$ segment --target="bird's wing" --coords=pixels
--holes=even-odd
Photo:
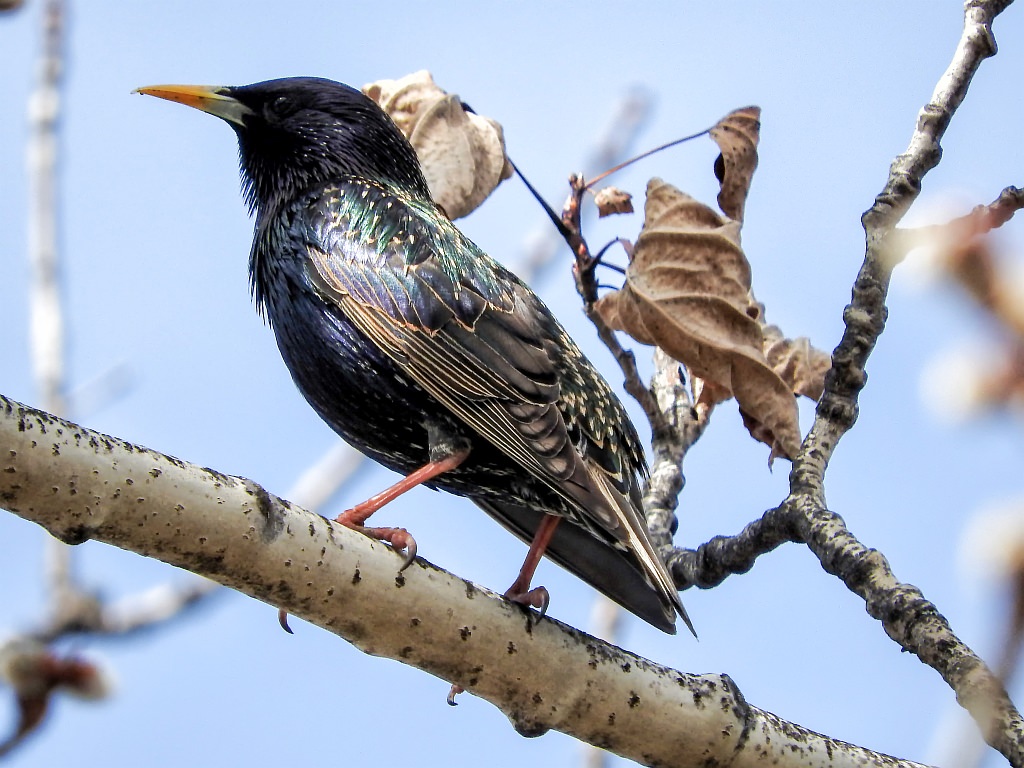
[[[320,196],[312,206],[307,240],[308,268],[313,283],[324,298],[337,304],[357,327],[413,379],[467,425],[580,510],[577,523],[628,547],[629,532],[624,528],[620,510],[606,498],[609,491],[595,474],[608,476],[627,489],[626,475],[636,470],[608,459],[606,435],[589,434],[592,421],[602,430],[607,427],[585,413],[582,399],[595,393],[560,387],[565,339],[552,337],[552,332],[564,333],[532,291],[483,254],[448,221],[423,204],[403,199],[383,187],[365,182],[350,182]],[[579,448],[584,440],[594,444],[594,458],[585,457]],[[565,416],[577,416],[569,428]]]
[[[366,182],[350,182],[319,196],[307,209],[310,214],[306,242],[307,267],[312,283],[325,299],[336,304],[365,335],[450,412],[569,502],[572,520],[610,548],[626,553],[658,596],[666,619],[675,611],[690,625],[670,575],[651,543],[642,515],[636,474],[646,471],[639,439],[611,391],[539,299],[521,281],[483,253],[448,221],[427,205],[402,198],[382,186]],[[497,516],[516,531],[530,522],[505,513]],[[559,549],[555,555],[564,565],[570,558]]]

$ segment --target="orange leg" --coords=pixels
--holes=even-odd
[[[537,568],[553,536],[561,517],[550,515],[545,515],[535,533],[519,575],[513,584],[504,594],[507,599],[525,606],[531,606],[538,609],[539,613],[538,619],[544,616],[549,604],[550,596],[546,588],[542,586],[531,589],[530,584]],[[447,699],[448,705],[457,706],[456,696],[465,691],[461,685],[452,684]]]
[[[413,488],[461,465],[469,455],[469,450],[467,449],[452,454],[444,459],[427,463],[390,487],[348,510],[338,517],[337,521],[351,527],[361,527],[372,514],[401,495]]]
[[[386,541],[396,550],[406,550],[406,556],[399,570],[403,571],[415,560],[417,549],[415,539],[405,529],[384,527],[365,527],[364,523],[372,514],[401,495],[415,487],[459,466],[469,456],[469,449],[463,449],[437,461],[431,461],[408,475],[390,487],[347,510],[337,517],[335,521],[376,539]],[[293,633],[287,622],[288,613],[279,609],[279,623],[286,632]]]
[[[531,589],[531,582],[537,568],[553,536],[561,517],[550,515],[545,515],[535,533],[523,565],[517,578],[510,588],[505,592],[505,596],[509,599],[520,604],[535,607],[540,611],[540,617],[545,614],[549,601],[549,594],[543,586]]]
[[[413,488],[439,475],[454,469],[464,462],[470,451],[465,449],[439,460],[429,462],[388,488],[346,511],[336,518],[337,522],[377,539],[387,541],[397,550],[405,549],[407,554],[400,571],[408,567],[415,560],[417,549],[415,539],[403,528],[387,528],[365,527],[364,523],[373,513]]]

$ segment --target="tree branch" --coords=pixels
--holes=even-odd
[[[857,419],[859,393],[866,383],[865,363],[885,325],[887,314],[885,301],[892,269],[899,257],[893,230],[919,194],[924,175],[938,164],[941,156],[940,141],[982,61],[997,52],[991,27],[993,19],[1009,5],[1011,0],[967,0],[963,32],[949,67],[939,80],[930,102],[922,109],[907,151],[894,160],[885,187],[862,218],[866,236],[866,254],[844,314],[846,330],[836,349],[813,426],[804,441],[790,475],[790,495],[782,506],[797,534],[819,559],[824,569],[842,578],[846,585],[865,600],[869,614],[881,621],[889,636],[938,671],[955,692],[959,702],[971,713],[989,744],[1001,752],[1014,766],[1024,766],[1024,723],[1001,684],[984,663],[953,633],[945,619],[916,587],[898,581],[882,554],[861,544],[838,516],[826,508],[823,477],[837,443]]]
[[[340,636],[369,654],[396,659],[466,688],[502,709],[520,734],[534,736],[553,728],[645,764],[688,766],[712,762],[742,768],[774,764],[789,766],[915,766],[813,733],[747,704],[726,675],[691,675],[662,667],[547,618],[536,623],[512,603],[421,560],[399,575],[400,556],[381,543],[291,505],[251,481],[225,475],[92,431],[0,396],[0,504],[71,544],[96,539],[183,567],[286,610]]]
[[[991,28],[993,18],[1010,4],[1007,0],[970,0],[965,5],[964,30],[952,60],[920,116],[907,151],[894,160],[886,185],[862,219],[866,234],[866,254],[844,316],[846,331],[835,352],[814,423],[794,461],[787,500],[733,537],[717,537],[694,551],[671,550],[668,560],[678,586],[714,586],[732,573],[746,572],[758,556],[786,541],[804,541],[828,572],[838,576],[866,602],[869,614],[881,621],[888,635],[940,673],[980,726],[988,741],[1016,766],[1024,766],[1024,724],[998,679],[953,633],[945,619],[916,587],[898,582],[883,555],[862,545],[838,516],[826,508],[824,474],[836,444],[857,420],[859,394],[866,382],[865,363],[883,329],[887,315],[885,300],[892,268],[902,255],[895,227],[918,195],[924,175],[940,161],[941,139],[982,61],[997,51]],[[686,453],[678,436],[666,427],[661,432],[670,438],[656,460],[657,509],[649,518],[662,547],[672,529],[674,497],[682,488],[681,460]],[[577,288],[588,307],[596,298],[591,256],[579,228],[580,182],[574,177],[563,217],[576,258]],[[1020,192],[1010,187],[993,205],[975,212],[966,224],[976,227],[996,227],[1020,207]],[[652,421],[657,433],[664,418],[660,412]]]
[[[974,237],[985,234],[1006,224],[1016,212],[1024,208],[1024,190],[1015,186],[1008,186],[1002,190],[994,201],[986,205],[978,205],[967,214],[945,223],[896,230],[903,243],[899,250],[901,256],[914,247],[939,241],[949,241],[962,242]]]
[[[965,97],[972,79],[983,60],[995,54],[997,49],[991,27],[994,17],[1004,10],[1013,0],[967,0],[964,29],[950,65],[940,79],[930,101],[921,111],[907,150],[893,161],[886,184],[862,219],[866,235],[866,255],[853,287],[852,300],[843,313],[846,327],[842,340],[833,353],[833,365],[826,379],[825,391],[819,403],[815,421],[794,464],[791,480],[794,487],[823,498],[821,483],[828,462],[839,440],[857,419],[858,396],[866,381],[865,363],[884,327],[887,316],[885,301],[892,269],[897,261],[889,236],[919,194],[924,176],[937,165],[941,157],[940,141],[953,115]]]

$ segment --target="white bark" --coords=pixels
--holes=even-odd
[[[518,606],[420,559],[399,575],[400,556],[383,544],[278,499],[250,480],[228,476],[93,431],[0,397],[0,505],[71,543],[98,540],[179,566],[281,608],[342,637],[369,654],[393,658],[460,685],[503,710],[519,733],[535,736],[553,728],[647,765],[727,764],[736,768],[758,765],[811,766],[895,765],[893,759],[821,736],[748,705],[727,675],[691,675],[660,666],[547,618],[533,625]]]

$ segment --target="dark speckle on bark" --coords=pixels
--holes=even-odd
[[[247,479],[241,479],[247,490],[255,499],[259,514],[257,519],[260,524],[258,530],[262,543],[270,543],[280,536],[285,529],[285,521],[280,506],[261,485]],[[227,482],[227,477],[207,470],[213,474],[217,474]]]
[[[520,735],[526,738],[536,738],[544,735],[550,730],[548,726],[531,719],[524,717],[521,714],[515,713],[509,716],[515,731]]]
[[[77,545],[83,543],[91,538],[91,529],[85,525],[81,525],[59,531],[53,533],[62,542],[69,545]]]

